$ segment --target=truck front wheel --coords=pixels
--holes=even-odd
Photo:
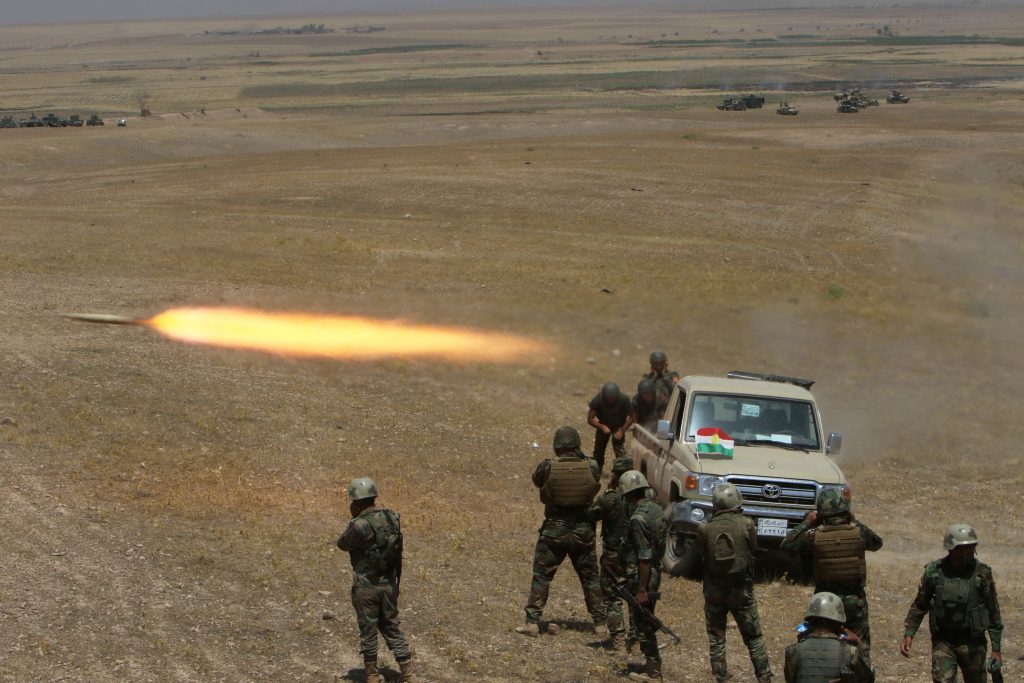
[[[670,575],[699,581],[703,579],[703,568],[700,564],[692,546],[692,538],[682,534],[674,533],[669,535],[663,560],[663,570]]]

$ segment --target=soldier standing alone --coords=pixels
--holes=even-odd
[[[620,550],[629,527],[629,520],[626,504],[618,489],[620,476],[632,468],[632,460],[627,457],[617,457],[613,462],[611,479],[606,490],[600,494],[591,509],[591,519],[601,522],[602,551],[599,562],[601,587],[604,595],[607,617],[607,624],[612,640],[612,645],[615,650],[622,650],[625,645],[625,623],[621,599],[615,594],[613,587],[625,581],[625,568]],[[635,637],[635,624],[631,623],[630,635]]]
[[[755,526],[752,519],[742,514],[742,496],[732,483],[724,483],[715,487],[712,495],[714,511],[712,518],[699,526],[693,543],[696,556],[704,565],[704,584],[705,616],[712,673],[719,682],[727,680],[730,676],[727,668],[725,639],[728,614],[732,614],[747,648],[758,683],[770,683],[772,676],[767,650],[763,639],[757,606],[753,590],[753,559],[759,551]]]
[[[606,614],[597,563],[594,525],[589,518],[589,509],[599,488],[600,470],[595,461],[582,453],[579,432],[571,426],[563,426],[556,431],[553,443],[556,459],[547,459],[538,464],[532,476],[533,483],[540,489],[541,502],[545,504],[545,519],[540,529],[535,551],[531,589],[525,610],[526,624],[515,628],[516,632],[533,637],[539,635],[539,622],[548,597],[550,585],[561,562],[568,556],[580,580],[587,608],[594,621],[595,631],[602,639],[607,638]]]
[[[846,619],[843,602],[837,595],[827,592],[819,592],[812,597],[805,611],[805,618],[810,630],[798,643],[787,648],[785,654],[785,683],[830,683],[837,681],[844,683],[873,683],[875,676],[862,650],[858,649],[854,641],[847,640],[842,627]]]
[[[912,642],[925,614],[929,614],[929,622],[932,640],[932,680],[936,683],[948,683],[955,680],[957,667],[962,671],[964,683],[984,683],[987,679],[985,658],[987,647],[985,636],[987,631],[992,647],[991,669],[996,670],[1002,665],[1001,642],[1003,627],[991,567],[978,561],[975,556],[978,540],[976,531],[967,524],[954,524],[947,527],[943,544],[948,556],[926,565],[917,594],[905,620],[905,634],[900,646],[901,655],[909,657]]]
[[[353,479],[348,488],[352,519],[336,543],[338,548],[349,553],[353,572],[352,603],[356,613],[360,636],[360,651],[362,655],[368,683],[383,683],[377,664],[378,630],[399,664],[402,683],[416,680],[413,670],[412,651],[400,627],[398,608],[399,588],[402,569],[403,540],[398,512],[374,506],[378,491],[372,479],[364,477]]]
[[[629,527],[623,549],[628,587],[634,592],[637,604],[654,614],[657,601],[657,592],[660,585],[660,570],[666,547],[668,526],[662,508],[652,499],[647,497],[649,484],[641,471],[631,470],[622,474],[620,480],[620,492],[626,502],[629,515]],[[631,606],[630,611],[631,622],[636,625],[639,643],[645,658],[644,673],[630,673],[629,678],[635,681],[662,681],[661,659],[656,636],[658,630],[652,622]]]
[[[587,421],[595,430],[594,452],[593,457],[599,466],[599,472],[603,470],[605,452],[610,439],[616,457],[625,457],[626,453],[624,445],[625,433],[634,422],[634,415],[630,399],[622,393],[618,385],[613,382],[607,382],[602,387],[601,391],[590,400]]]
[[[789,531],[779,549],[796,554],[802,554],[808,550],[812,552],[816,593],[828,592],[838,595],[843,602],[847,627],[857,635],[866,656],[870,656],[869,610],[865,592],[866,574],[865,551],[877,551],[883,546],[881,537],[854,517],[848,502],[840,490],[830,489],[820,493],[816,511],[809,512],[805,520]]]

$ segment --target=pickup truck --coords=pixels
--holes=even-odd
[[[829,456],[840,453],[842,435],[833,432],[823,441],[822,422],[810,389],[812,381],[797,378],[735,371],[725,377],[689,376],[678,379],[656,434],[637,424],[629,448],[635,466],[646,476],[658,501],[664,506],[670,529],[664,564],[667,572],[696,579],[701,572],[688,545],[699,524],[712,515],[711,493],[720,482],[733,482],[744,497],[743,512],[754,519],[762,547],[776,550],[788,531],[816,506],[817,499],[826,489],[840,489],[847,498],[851,493],[842,472]],[[806,581],[809,567],[805,557],[796,570],[798,580]]]

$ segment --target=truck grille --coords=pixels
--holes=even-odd
[[[742,495],[744,502],[752,503],[773,504],[813,508],[816,502],[818,488],[815,483],[783,480],[771,480],[741,477],[726,477],[726,480],[734,484]]]

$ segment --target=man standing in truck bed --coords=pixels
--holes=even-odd
[[[651,372],[644,375],[642,379],[650,380],[654,382],[658,403],[659,420],[662,417],[670,399],[674,385],[680,377],[679,373],[668,369],[668,361],[667,354],[662,351],[653,351],[649,357]]]
[[[853,516],[848,501],[839,489],[829,489],[820,494],[816,511],[810,512],[804,520],[789,532],[780,546],[782,550],[800,555],[808,550],[812,551],[815,581],[815,593],[829,592],[838,595],[843,601],[847,627],[860,638],[865,657],[870,655],[870,635],[868,605],[865,594],[866,572],[865,551],[876,551],[883,546],[881,537]]]
[[[595,428],[595,437],[593,457],[597,462],[599,474],[603,469],[605,452],[610,439],[616,457],[627,457],[624,445],[625,433],[634,422],[634,414],[630,398],[623,393],[615,382],[607,382],[602,387],[601,391],[590,400],[587,420],[588,424]]]
[[[597,563],[595,529],[589,518],[589,508],[599,488],[600,470],[596,462],[582,453],[579,432],[571,426],[562,426],[556,432],[552,443],[557,458],[543,460],[535,469],[531,480],[540,491],[541,502],[545,504],[544,519],[535,548],[532,583],[525,611],[526,624],[515,628],[515,632],[532,637],[539,635],[539,622],[548,597],[550,585],[560,564],[568,556],[580,580],[587,608],[594,622],[596,634],[602,639],[607,639],[606,612]]]

